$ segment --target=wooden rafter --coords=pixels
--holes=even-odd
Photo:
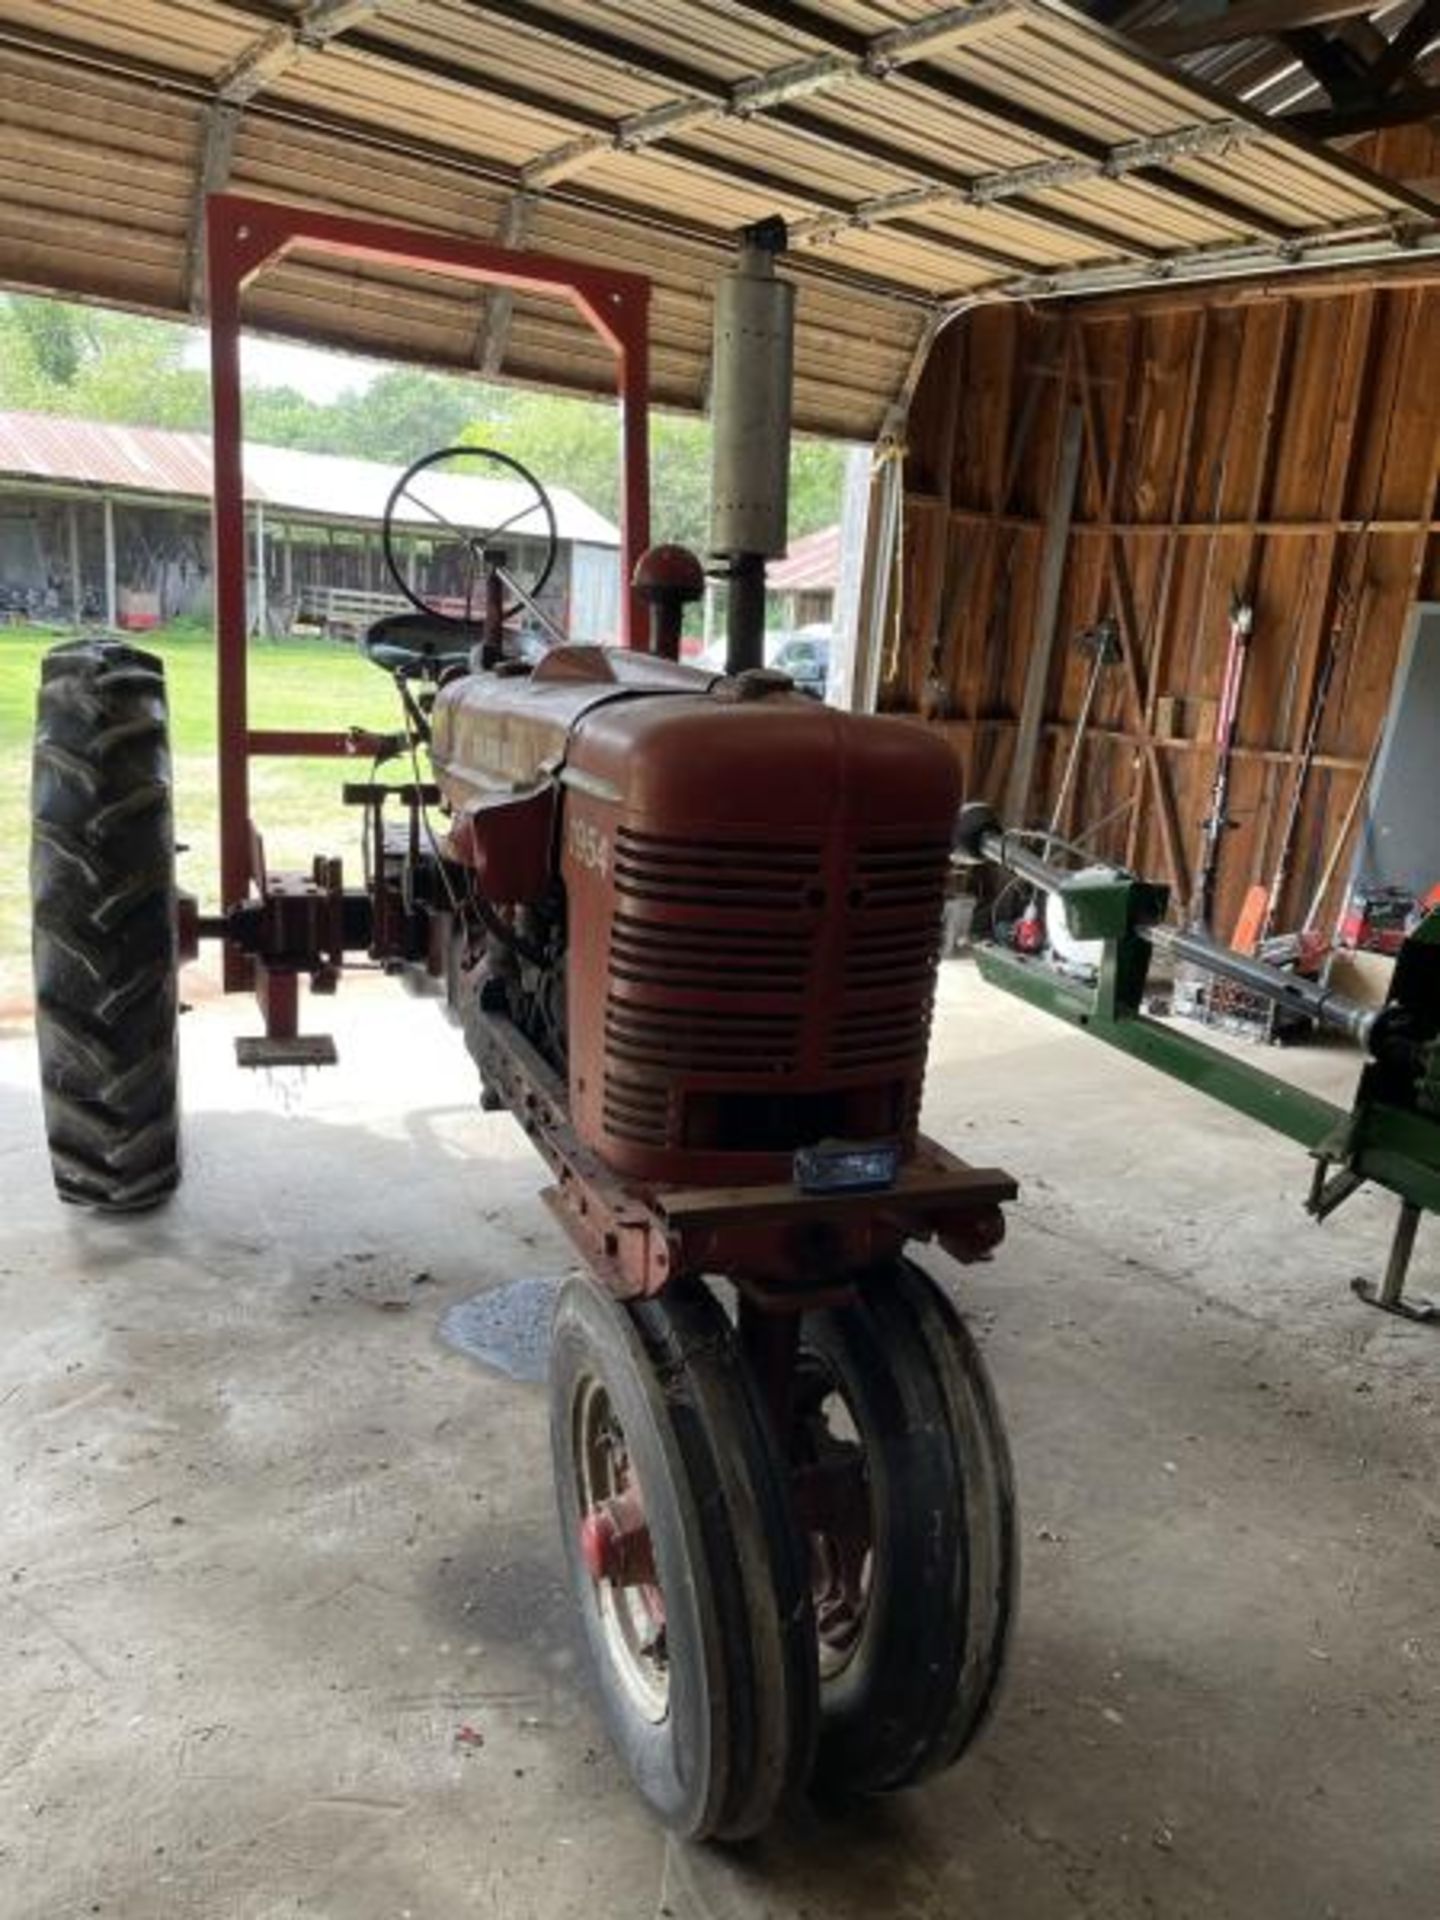
[[[186,235],[185,276],[187,300],[192,316],[201,317],[204,306],[204,222],[207,196],[227,186],[243,110],[308,50],[322,48],[375,12],[384,0],[307,0],[294,17],[263,34],[218,77],[213,100],[206,109]]]
[[[1316,138],[1333,139],[1356,135],[1386,127],[1413,124],[1440,117],[1440,85],[1390,93],[1381,100],[1368,99],[1348,105],[1309,109],[1286,117],[1285,124],[1295,130]]]
[[[1234,41],[1276,35],[1301,28],[1315,27],[1371,13],[1375,0],[1237,0],[1237,4],[1202,18],[1171,20],[1152,28],[1141,28],[1136,37],[1150,50],[1172,59]]]

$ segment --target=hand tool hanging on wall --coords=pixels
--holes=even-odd
[[[1308,903],[1301,929],[1307,931],[1315,927],[1323,904],[1368,793],[1384,735],[1385,725],[1383,717],[1369,751],[1367,761]]]
[[[1255,943],[1257,948],[1273,930],[1275,917],[1289,878],[1306,794],[1341,650],[1338,627],[1333,627],[1313,691],[1300,758],[1296,767],[1274,869],[1269,882],[1264,913],[1260,920]]]
[[[1225,831],[1235,823],[1228,816],[1228,803],[1241,693],[1254,625],[1253,602],[1232,590],[1226,665],[1216,724],[1215,740],[1217,752],[1208,813],[1202,824],[1196,880],[1191,902],[1190,924],[1209,930],[1212,921],[1221,842]]]
[[[1120,660],[1120,638],[1118,624],[1111,614],[1075,636],[1074,644],[1079,652],[1089,656],[1091,663],[1063,774],[1050,820],[1045,843],[1047,852],[1060,831],[1073,788],[1101,677],[1107,667]]]

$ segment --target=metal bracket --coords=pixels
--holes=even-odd
[[[1352,1279],[1351,1290],[1364,1303],[1395,1316],[1422,1325],[1440,1325],[1440,1306],[1433,1302],[1416,1305],[1406,1301],[1403,1295],[1422,1209],[1411,1202],[1402,1202],[1384,1278],[1378,1286],[1362,1278]]]
[[[331,1035],[296,1035],[288,1037],[244,1036],[235,1038],[236,1064],[241,1068],[320,1067],[338,1064],[338,1056],[335,1041]]]

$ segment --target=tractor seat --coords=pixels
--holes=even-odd
[[[479,645],[483,636],[479,626],[465,626],[438,616],[417,611],[384,616],[372,624],[358,644],[360,653],[386,671],[434,679],[456,666],[469,669],[472,647]]]

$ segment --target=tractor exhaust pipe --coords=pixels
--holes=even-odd
[[[733,674],[764,665],[765,562],[786,552],[795,292],[793,284],[775,275],[775,257],[786,248],[785,223],[776,217],[743,229],[738,265],[718,282],[715,299],[712,368],[712,465],[710,550],[729,582],[726,672]]]

